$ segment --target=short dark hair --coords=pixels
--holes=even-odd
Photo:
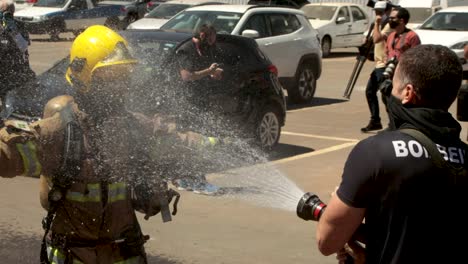
[[[397,14],[397,18],[399,19],[403,19],[403,20],[406,25],[408,23],[410,19],[410,15],[409,11],[405,8],[401,7],[398,7],[394,8],[398,11]]]
[[[403,82],[407,84],[412,84],[415,90],[416,95],[421,102],[421,106],[426,107],[447,110],[456,98],[462,81],[462,73],[463,71],[461,63],[457,55],[447,47],[439,45],[420,45],[406,51],[400,58],[399,67],[399,72]]]
[[[200,38],[200,34],[203,33],[207,34],[212,33],[216,33],[216,31],[215,27],[210,24],[203,24],[197,29],[195,33],[195,37]]]

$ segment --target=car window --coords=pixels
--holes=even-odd
[[[161,29],[169,29],[183,31],[192,32],[204,24],[210,24],[214,26],[218,33],[225,33],[230,34],[239,21],[243,13],[228,12],[212,11],[185,11],[180,13],[175,16],[161,27]]]
[[[366,20],[366,16],[362,11],[361,9],[355,6],[351,6],[351,11],[353,18],[354,21]]]
[[[322,5],[318,6],[312,5],[306,5],[301,8],[301,9],[305,14],[308,19],[328,20],[332,20],[337,8],[336,6],[330,6]]]
[[[65,6],[65,4],[69,1],[65,0],[38,0],[34,5],[34,6],[43,7],[54,7],[61,8]]]
[[[72,0],[71,4],[69,5],[71,6],[75,6],[76,9],[80,10],[87,9],[87,3],[86,1],[78,0]]]
[[[437,30],[465,31],[468,31],[468,13],[456,13],[445,12],[441,13],[437,13],[432,16],[420,27],[420,29]]]
[[[338,14],[337,18],[343,17],[345,18],[345,22],[349,22],[351,21],[349,11],[347,7],[341,7],[338,12]]]
[[[271,25],[272,35],[275,36],[287,34],[289,34],[297,30],[301,27],[301,25],[298,19],[295,15],[289,14],[270,14],[269,17]]]
[[[177,47],[178,43],[173,42],[169,41],[140,40],[136,41],[130,41],[129,49],[131,54],[140,61],[141,64],[150,65],[160,65],[171,52]]]
[[[410,22],[413,23],[421,23],[423,22],[432,15],[432,9],[430,8],[407,8],[407,9],[411,16],[410,18]]]
[[[243,31],[248,29],[255,30],[259,33],[259,38],[262,38],[267,37],[271,35],[268,30],[265,18],[266,17],[262,14],[256,14],[252,16],[251,16],[246,23],[242,29],[241,34]]]
[[[166,4],[161,4],[155,8],[150,12],[146,15],[146,18],[161,18],[168,19],[187,8],[191,6],[187,4],[174,4],[164,3]]]

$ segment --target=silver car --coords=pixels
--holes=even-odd
[[[171,0],[160,4],[155,8],[148,13],[143,18],[132,23],[128,25],[127,29],[158,29],[171,18],[178,13],[188,8],[193,6],[215,4],[223,4],[218,2],[203,0]]]

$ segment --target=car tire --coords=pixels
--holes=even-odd
[[[279,140],[281,133],[281,117],[278,110],[272,105],[267,105],[269,106],[264,107],[260,113],[256,126],[256,138],[259,146],[264,150],[270,150],[274,148],[277,144]]]
[[[50,37],[51,41],[59,41],[60,39],[59,35],[65,28],[65,23],[64,21],[55,19],[51,22],[50,27],[47,33],[51,36]]]
[[[293,103],[309,103],[314,96],[316,89],[316,83],[317,83],[313,68],[311,63],[305,63],[300,66],[296,76],[296,80],[295,84],[293,88],[288,90],[288,99]]]
[[[79,35],[84,31],[80,30],[75,30],[72,32],[75,37],[79,37],[77,36]]]
[[[325,36],[322,40],[321,46],[322,48],[322,57],[326,57],[330,56],[331,52],[331,43],[332,45],[331,38],[329,36]]]

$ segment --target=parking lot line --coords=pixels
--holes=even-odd
[[[275,165],[282,164],[288,162],[310,157],[319,155],[335,151],[354,146],[358,143],[356,140],[355,142],[351,142],[345,143],[338,145],[333,146],[315,151],[310,152],[286,158],[274,161],[269,162],[269,164],[273,164]]]
[[[360,141],[357,139],[352,139],[336,137],[323,136],[319,135],[307,134],[291,132],[286,131],[282,131],[281,134],[286,135],[297,136],[314,138],[330,140],[343,141],[355,142]]]

